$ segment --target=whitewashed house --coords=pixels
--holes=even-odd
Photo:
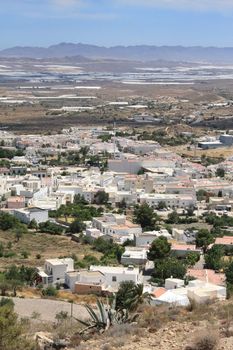
[[[38,223],[37,224],[48,221],[49,220],[48,211],[49,210],[39,208],[37,207],[33,207],[29,208],[16,209],[13,211],[13,215],[19,220],[23,223],[28,224],[33,220],[34,220]]]
[[[41,281],[43,285],[56,284],[61,284],[65,283],[65,276],[66,272],[69,272],[74,271],[74,260],[71,258],[64,258],[60,259],[49,259],[45,261],[44,268],[38,268],[39,283]]]

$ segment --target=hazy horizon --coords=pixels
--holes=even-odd
[[[79,45],[89,45],[93,46],[109,48],[118,47],[133,47],[137,46],[160,47],[173,47],[192,48],[197,47],[206,49],[210,48],[225,49],[231,49],[233,48],[233,44],[230,46],[211,45],[207,46],[201,45],[183,45],[179,44],[169,45],[165,43],[160,45],[152,44],[141,43],[135,44],[125,44],[107,45],[103,45],[96,43],[95,44],[90,42],[78,42],[60,41],[45,45],[27,45],[25,44],[12,46],[1,48],[0,49],[0,50],[4,50],[16,47],[20,47],[24,48],[28,47],[37,48],[35,47],[44,48],[48,48],[52,46],[56,46],[64,44]]]
[[[46,47],[62,42],[79,42],[109,47],[118,45],[127,46],[140,45],[173,46],[233,47],[233,39],[231,35],[233,28],[233,2],[228,0],[168,0],[76,0],[11,0],[7,2],[0,0],[0,14],[1,18],[0,29],[2,34],[0,45],[0,50],[16,46],[35,46]]]

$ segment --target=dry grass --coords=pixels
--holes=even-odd
[[[167,148],[181,155],[182,154],[186,156],[187,157],[200,157],[203,155],[213,158],[219,158],[221,157],[226,158],[232,156],[233,151],[233,147],[223,147],[218,149],[202,150],[197,149],[196,152],[193,148],[193,150],[189,150],[187,149],[187,145],[181,145],[183,146],[167,147]]]
[[[139,326],[143,328],[147,328],[151,334],[152,333],[155,332],[167,324],[172,321],[183,320],[184,316],[187,312],[185,309],[181,308],[174,307],[170,307],[165,305],[160,305],[162,306],[142,306],[139,310],[140,314],[139,321]]]
[[[81,303],[94,304],[96,303],[97,297],[94,295],[80,295],[74,294],[68,291],[61,291],[63,290],[59,291],[56,299],[60,299],[66,301],[72,301],[79,304]]]
[[[13,246],[9,250],[16,254],[15,256],[7,258],[0,258],[0,269],[4,269],[12,264],[30,266],[43,266],[45,259],[52,258],[57,258],[63,256],[70,256],[74,254],[79,258],[77,259],[81,259],[86,255],[92,255],[100,258],[102,254],[95,251],[88,245],[82,245],[79,243],[72,241],[70,238],[62,236],[55,236],[42,233],[30,233],[26,234],[21,238],[19,242],[15,242],[15,237],[13,233],[9,231],[0,231],[0,241],[5,247],[10,241]],[[26,251],[30,254],[27,259],[23,259],[21,253],[22,251]],[[37,259],[37,254],[40,254],[41,258]]]
[[[65,301],[71,302],[69,301],[71,301],[77,304],[95,304],[96,302],[97,297],[94,295],[81,295],[73,294],[72,292],[63,290],[59,290],[57,296],[50,299]],[[40,290],[34,288],[28,287],[26,287],[21,290],[17,292],[17,296],[27,298],[34,299],[39,298],[39,300],[42,296]]]

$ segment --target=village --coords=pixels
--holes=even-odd
[[[0,188],[1,201],[0,224],[1,230],[14,230],[17,241],[25,234],[61,235],[72,241],[98,251],[102,256],[87,255],[77,262],[77,255],[65,252],[60,256],[37,260],[42,263],[36,269],[36,274],[29,284],[35,288],[41,287],[47,293],[56,295],[55,290],[62,289],[72,294],[83,295],[93,295],[104,297],[115,295],[124,282],[143,286],[143,293],[148,293],[151,305],[170,305],[188,306],[193,302],[201,304],[215,300],[225,300],[231,293],[233,282],[231,278],[232,271],[233,239],[233,189],[232,185],[233,165],[233,158],[229,157],[208,165],[203,165],[203,157],[197,160],[185,158],[155,141],[142,139],[143,131],[122,129],[117,131],[115,125],[111,128],[93,127],[64,129],[58,134],[38,135],[19,135],[3,130],[0,134],[1,149]],[[227,148],[232,138],[229,133]],[[24,251],[24,262],[28,259]],[[30,260],[26,263],[30,268]],[[224,141],[226,137],[219,137]]]

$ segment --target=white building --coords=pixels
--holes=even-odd
[[[196,197],[195,195],[181,194],[155,194],[157,193],[148,194],[144,194],[140,195],[140,203],[146,203],[150,206],[154,208],[156,208],[160,202],[164,202],[165,203],[167,207],[180,208],[188,208],[191,206],[195,206],[196,204]]]
[[[147,249],[143,248],[133,247],[126,247],[125,252],[122,254],[121,259],[121,264],[126,265],[145,265],[147,261]]]
[[[162,229],[158,231],[153,231],[143,232],[139,234],[134,236],[135,238],[135,242],[137,247],[146,247],[150,246],[155,239],[162,236],[165,237],[170,240],[172,238],[168,231],[166,229]]]
[[[44,265],[44,269],[40,268],[38,268],[38,275],[44,285],[55,284],[61,284],[65,283],[65,276],[66,272],[74,271],[74,260],[71,258],[65,258],[63,259],[50,259],[46,260]]]
[[[185,287],[181,285],[184,284],[180,281],[182,280],[170,278],[166,283],[168,289],[163,291],[158,297],[152,297],[151,305],[155,305],[166,304],[170,304],[178,306],[188,306],[192,300],[198,304],[203,304],[208,302],[212,302],[216,300],[220,300],[221,301],[226,299],[226,287],[198,280],[194,280],[189,282],[188,286]]]
[[[31,207],[33,208],[29,208],[15,209],[13,213],[14,216],[23,223],[28,224],[33,220],[34,220],[38,223],[37,224],[48,221],[49,220],[48,211],[48,210],[35,207]]]
[[[135,284],[139,284],[143,282],[143,278],[142,273],[139,269],[132,266],[124,267],[119,267],[99,266],[90,266],[90,271],[97,271],[102,273],[105,277],[105,282],[104,280],[105,285],[118,288],[121,282],[126,281],[131,281],[135,283]]]
[[[93,218],[92,224],[93,228],[97,228],[101,233],[106,234],[113,236],[130,236],[135,234],[139,234],[143,231],[140,225],[135,224],[131,222],[126,219],[125,215],[114,214],[110,213],[106,213],[101,217],[97,218]]]

